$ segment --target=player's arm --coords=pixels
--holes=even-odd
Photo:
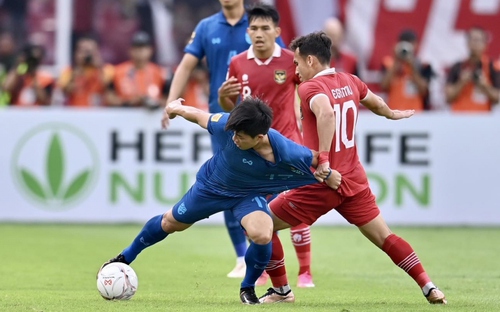
[[[162,126],[164,129],[167,128],[168,124],[166,120],[175,118],[176,116],[180,116],[187,120],[191,122],[196,123],[203,128],[206,129],[208,124],[209,119],[211,114],[197,108],[189,106],[181,105],[184,99],[180,98],[168,103],[165,108],[164,113],[162,120]]]
[[[172,80],[167,101],[169,103],[179,98],[182,94],[187,83],[191,73],[199,62],[199,59],[195,56],[189,53],[185,53],[179,65],[176,70]]]
[[[320,176],[317,177],[324,179],[330,171],[329,164],[329,154],[336,126],[335,114],[327,95],[321,93],[312,97],[310,101],[310,108],[316,117],[317,128],[319,143],[319,161],[316,173]]]
[[[362,104],[367,108],[377,115],[386,117],[387,119],[396,120],[410,117],[414,114],[414,110],[405,110],[403,111],[390,109],[389,107],[381,97],[376,95],[369,90],[368,89],[366,96],[361,100],[361,104]]]

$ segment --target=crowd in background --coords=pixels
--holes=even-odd
[[[158,108],[166,99],[172,74],[181,52],[197,22],[220,9],[218,1],[130,0],[104,0],[100,1],[74,0],[73,7],[74,13],[72,37],[72,65],[59,72],[48,71],[44,64],[54,64],[55,46],[55,0],[2,0],[0,6],[0,105],[46,105],[132,107]],[[444,94],[450,109],[454,111],[491,111],[492,107],[499,102],[500,88],[500,57],[486,54],[490,35],[480,27],[474,27],[465,32],[470,57],[459,61],[447,70]],[[377,90],[383,93],[392,109],[432,110],[429,85],[436,76],[432,66],[417,58],[419,39],[413,30],[407,29],[401,33],[394,44],[393,54],[385,57],[380,65],[382,75]],[[356,55],[343,50],[343,25],[338,19],[332,18],[324,22],[324,30],[332,39],[332,67],[361,76]],[[184,94],[187,103],[206,109],[208,100],[208,72],[201,62],[192,75]],[[164,22],[158,15],[159,8],[169,11],[174,21],[171,42],[166,43],[156,39],[159,31],[155,25]]]

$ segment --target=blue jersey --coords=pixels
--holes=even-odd
[[[309,149],[286,138],[274,129],[270,129],[268,136],[274,153],[275,163],[270,162],[261,157],[255,150],[240,150],[232,140],[233,132],[224,130],[229,114],[218,113],[211,116],[209,120],[207,129],[218,142],[221,148],[213,157],[203,164],[197,175],[197,183],[201,183],[210,193],[231,197],[242,197],[251,194],[275,194],[287,190],[310,184],[318,183],[310,169],[313,157],[312,153]]]
[[[246,13],[238,23],[233,26],[229,24],[221,10],[220,12],[206,18],[199,22],[195,29],[189,42],[184,51],[186,53],[192,54],[200,60],[206,56],[210,77],[209,109],[211,113],[223,112],[218,102],[218,89],[226,79],[229,64],[232,57],[248,49],[251,44],[251,39],[247,33],[248,23],[248,18]],[[277,43],[284,47],[283,41],[279,37]]]

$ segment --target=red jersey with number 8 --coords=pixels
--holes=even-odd
[[[338,72],[331,68],[319,73],[311,79],[302,83],[297,90],[301,99],[303,136],[304,145],[314,150],[319,150],[319,142],[316,116],[311,110],[311,103],[318,97],[324,96],[328,97],[334,111],[336,120],[335,129],[329,156],[330,167],[342,173],[342,182],[338,192],[342,195],[350,197],[364,190],[369,187],[366,174],[359,160],[355,140],[355,131],[360,101],[367,96],[368,90],[367,85],[357,77],[348,73]]]

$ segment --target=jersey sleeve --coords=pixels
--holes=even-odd
[[[237,73],[236,68],[237,68],[236,63],[236,61],[234,57],[233,57],[230,62],[226,78],[226,80],[233,76],[236,77]]]
[[[354,75],[352,75],[354,82],[354,83],[360,94],[360,100],[363,100],[367,95],[369,90],[366,84],[358,77]]]
[[[207,126],[207,131],[208,129],[209,133],[213,135],[217,135],[224,132],[225,134],[225,126],[229,117],[229,113],[215,113],[217,114],[212,114],[209,119]]]
[[[298,90],[299,97],[301,101],[307,105],[310,109],[311,102],[314,98],[316,96],[322,94],[326,96],[327,96],[323,89],[316,83],[312,82],[305,82],[301,84],[300,83]]]
[[[188,53],[193,55],[196,57],[200,60],[205,56],[205,51],[203,45],[203,39],[205,32],[205,21],[203,20],[198,23],[198,24],[192,34],[190,40],[184,50],[185,53]]]

